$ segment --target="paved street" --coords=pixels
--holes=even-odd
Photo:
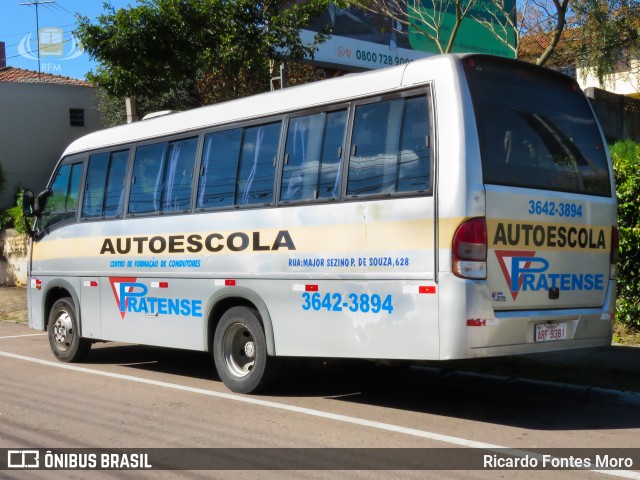
[[[49,350],[46,336],[23,325],[0,321],[0,448],[236,448],[240,447],[313,448],[425,448],[468,447],[481,450],[488,445],[528,450],[539,448],[640,448],[640,409],[559,399],[548,396],[491,390],[476,382],[471,386],[438,384],[418,371],[399,376],[379,378],[366,369],[358,368],[307,366],[299,370],[269,396],[245,396],[231,394],[216,377],[208,354],[108,343],[95,345],[86,363],[69,365],[57,362]],[[2,472],[4,478],[34,478],[119,478],[128,472],[22,472]],[[216,473],[215,478],[336,478],[328,472],[251,472],[229,471]],[[439,472],[354,472],[341,473],[340,478],[436,478]],[[146,472],[149,478],[211,478],[205,472]],[[447,471],[448,478],[495,478],[497,471]],[[612,474],[554,471],[553,478],[607,478]],[[510,472],[509,478],[549,478],[547,471]],[[139,478],[143,472],[129,472],[130,478]]]

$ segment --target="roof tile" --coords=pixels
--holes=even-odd
[[[75,79],[70,77],[45,73],[41,73],[29,70],[13,67],[0,68],[0,82],[33,83],[40,83],[66,85],[88,87],[93,87],[93,85],[83,80]]]

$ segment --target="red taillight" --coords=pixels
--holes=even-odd
[[[454,259],[463,260],[486,261],[487,247],[487,235],[486,222],[484,218],[474,218],[465,222],[458,227],[453,239],[453,253]]]
[[[455,275],[462,278],[477,279],[482,279],[486,278],[487,238],[487,231],[485,218],[473,218],[466,221],[460,225],[454,235],[452,245],[452,268]]]

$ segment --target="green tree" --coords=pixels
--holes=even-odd
[[[101,87],[111,96],[116,98],[161,99],[163,108],[185,109],[260,92],[269,89],[269,61],[297,60],[314,54],[318,44],[327,38],[327,31],[317,34],[313,45],[305,45],[300,38],[300,29],[310,25],[313,19],[327,8],[328,0],[311,0],[302,4],[291,4],[290,0],[139,0],[137,7],[115,10],[109,3],[105,4],[105,12],[93,24],[87,17],[79,17],[79,25],[75,33],[91,56],[97,61],[97,69],[88,74],[88,80]]]
[[[586,67],[587,71],[595,74],[602,84],[607,75],[614,73],[619,70],[628,71],[634,70],[631,60],[637,60],[640,52],[640,0],[572,0],[572,7],[575,17],[575,21],[579,28],[579,39],[574,54],[580,65]],[[635,74],[640,73],[636,65]]]
[[[15,228],[18,233],[24,234],[28,232],[27,221],[23,216],[22,205],[24,190],[20,188],[16,192],[16,198],[15,205],[3,212],[0,219],[0,224],[2,228]]]
[[[610,149],[614,170],[618,203],[618,220],[620,243],[620,249],[617,297],[617,320],[632,326],[640,327],[640,177],[639,171],[640,161],[640,144],[627,140],[613,145]]]
[[[138,96],[137,101],[137,111],[139,119],[149,113],[166,110],[187,108],[186,104],[187,92],[181,89],[175,89],[164,94],[149,96]],[[98,107],[105,127],[110,127],[124,124],[127,120],[126,116],[125,99],[109,94],[103,87],[97,90]],[[327,78],[327,70],[304,63],[290,62],[287,65],[286,81],[288,86],[308,83]],[[203,105],[212,104],[225,99],[227,95],[220,95],[220,90],[225,85],[208,84],[204,80],[199,87],[198,92]],[[266,89],[261,83],[258,92]],[[270,79],[266,79],[267,85]]]
[[[630,72],[629,78],[640,72],[640,68],[629,60],[636,60],[640,51],[640,0],[518,0],[518,29],[521,42],[518,48],[518,58],[554,67],[584,67],[585,74],[594,73],[602,83],[607,75],[621,71]]]

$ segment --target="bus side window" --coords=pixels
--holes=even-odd
[[[194,138],[161,143],[139,147],[136,152],[129,203],[129,213],[136,214],[153,213],[179,211],[185,211],[189,209],[191,200],[191,191],[193,180],[193,172],[198,139]]]
[[[210,134],[205,137],[205,142],[196,208],[203,209],[208,208],[233,206],[243,130],[239,129],[227,130]]]
[[[104,200],[103,211],[103,217],[108,218],[119,217],[123,214],[124,200],[125,182],[127,169],[129,150],[111,153],[111,155]]]
[[[355,114],[347,189],[347,195],[356,196],[387,193],[391,193],[394,189],[396,177],[396,170],[401,123],[401,118],[404,100],[398,99],[357,106]]]
[[[162,178],[167,147],[167,142],[156,144],[137,147],[134,163],[132,182],[130,194],[128,212],[134,214],[160,212],[160,198],[162,186]]]
[[[346,110],[332,112],[320,113],[292,119],[289,124],[285,154],[285,160],[280,197],[280,201],[294,201],[324,198],[337,198],[339,194],[339,179],[338,175],[342,153],[347,114]]]
[[[193,179],[193,172],[198,141],[198,137],[169,143],[168,158],[166,162],[163,183],[162,198],[161,207],[163,212],[174,211],[185,211],[190,208]]]
[[[347,196],[354,196],[408,192],[422,192],[430,190],[429,126],[428,103],[426,95],[407,99],[396,99],[358,106],[355,112],[347,189]]]
[[[90,156],[85,186],[85,192],[83,197],[82,218],[90,218],[101,217],[102,213],[104,197],[104,192],[109,164],[110,153],[103,153]]]
[[[42,216],[40,222],[43,228],[50,228],[56,224],[68,220],[76,219],[80,185],[83,167],[83,163],[64,164],[60,167],[51,186],[52,194],[48,199]]]
[[[235,201],[235,205],[264,205],[273,201],[273,191],[275,175],[275,162],[278,149],[281,126],[281,122],[245,128],[240,162]]]
[[[124,199],[124,186],[129,150],[99,154],[90,156],[83,201],[82,218],[110,218],[117,217],[122,214]]]
[[[403,117],[403,128],[398,162],[398,176],[396,186],[396,192],[427,191],[431,190],[430,179],[430,171],[431,167],[429,147],[429,138],[430,128],[429,121],[428,102],[426,97],[422,96],[408,99],[406,102]]]
[[[318,198],[338,198],[340,194],[340,176],[342,163],[347,121],[347,110],[328,112],[325,129],[318,182]]]

